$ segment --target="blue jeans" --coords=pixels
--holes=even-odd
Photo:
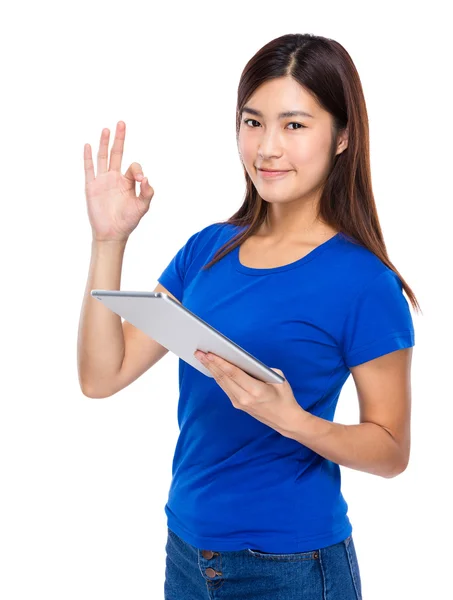
[[[164,593],[165,600],[239,600],[243,599],[254,600],[362,600],[360,572],[352,536],[337,544],[311,551],[288,554],[271,554],[252,549],[236,551],[216,551],[212,549],[199,549],[189,544],[168,528],[168,537],[166,547],[166,563]]]

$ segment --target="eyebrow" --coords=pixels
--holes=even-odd
[[[295,110],[291,111],[287,111],[279,113],[278,118],[283,118],[296,116],[300,116],[314,118],[312,115],[304,111]],[[263,117],[263,115],[261,111],[254,109],[250,107],[244,106],[240,114],[247,112],[251,114],[256,116]]]

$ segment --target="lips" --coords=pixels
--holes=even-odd
[[[266,180],[280,180],[284,178],[290,171],[284,170],[286,171],[268,171],[260,169],[258,169],[258,175],[261,179]]]

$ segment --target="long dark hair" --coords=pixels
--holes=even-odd
[[[372,189],[369,150],[369,133],[367,109],[359,76],[350,56],[341,44],[331,39],[311,34],[286,34],[271,41],[259,50],[249,61],[242,72],[238,88],[236,114],[236,139],[238,139],[243,106],[261,84],[274,78],[290,76],[315,96],[320,105],[333,116],[333,143],[340,130],[348,127],[348,147],[342,152],[335,156],[336,146],[332,144],[330,172],[323,187],[318,208],[318,216],[323,222],[344,234],[354,243],[365,246],[399,276],[403,287],[415,310],[421,309],[412,290],[389,259],[379,221]],[[246,185],[245,197],[242,205],[236,213],[226,221],[218,222],[246,228],[218,249],[211,261],[204,266],[204,270],[208,269],[254,233],[267,218],[268,204],[259,195],[244,166]]]

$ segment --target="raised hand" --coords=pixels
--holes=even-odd
[[[106,128],[102,130],[99,149],[97,157],[97,172],[95,176],[90,144],[86,144],[84,148],[85,190],[88,214],[93,234],[93,238],[99,241],[125,241],[137,226],[144,214],[148,211],[154,192],[147,179],[143,174],[140,164],[135,161],[122,176],[121,169],[126,127],[124,121],[118,121],[115,137],[110,156],[110,164],[108,164],[110,130]],[[135,189],[137,181],[140,186],[140,192],[137,197]]]

